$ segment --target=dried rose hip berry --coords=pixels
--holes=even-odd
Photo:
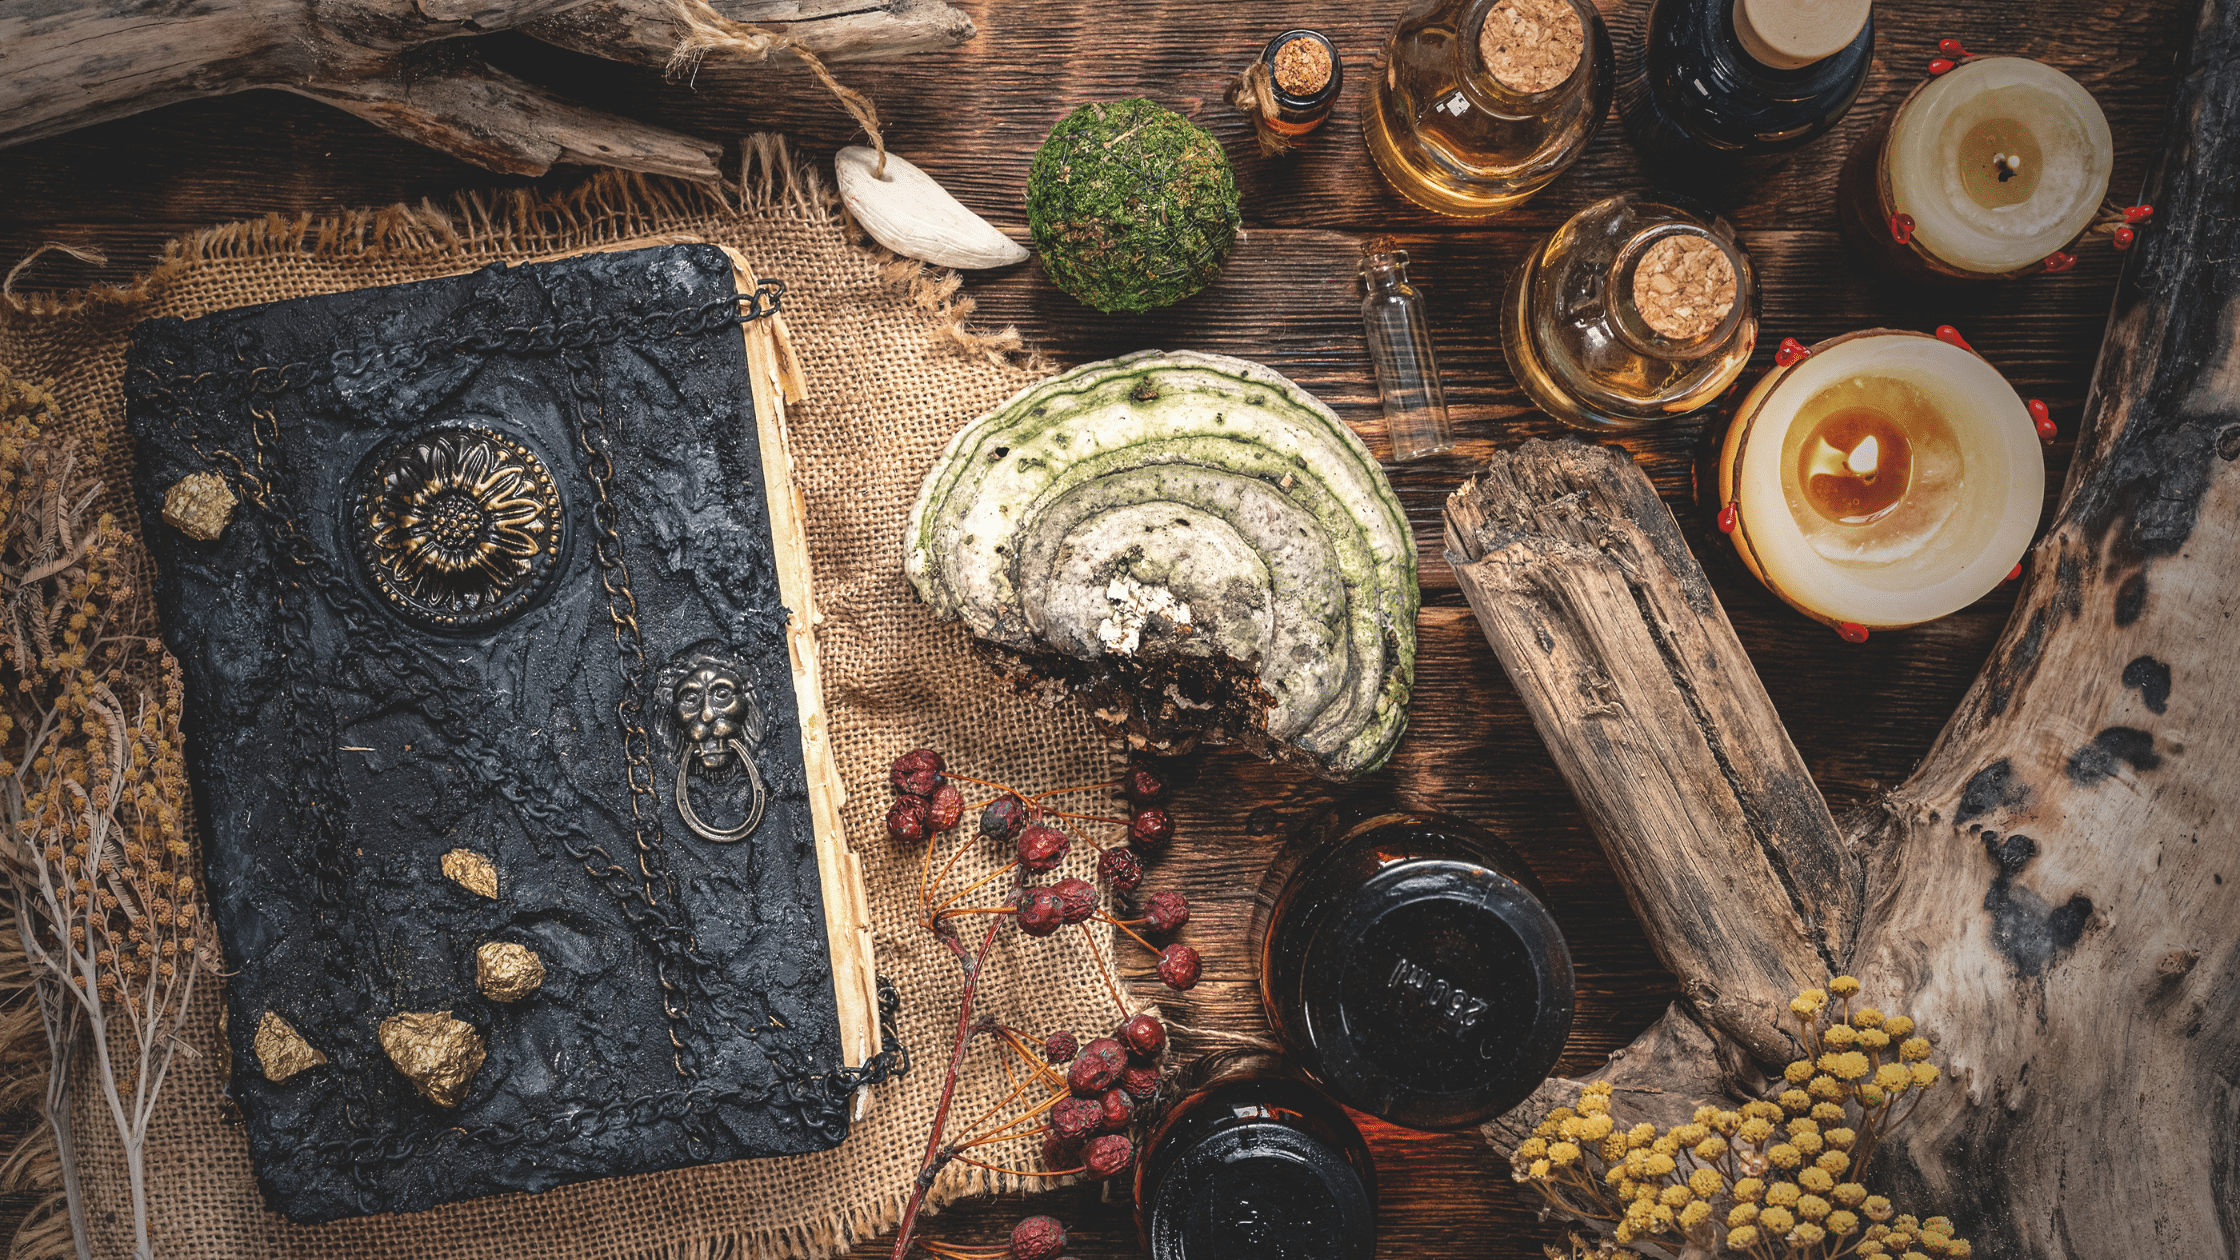
[[[1078,878],[1068,878],[1053,886],[1065,904],[1064,921],[1069,924],[1084,922],[1093,916],[1098,906],[1098,894],[1095,886],[1088,881]]]
[[[1063,1064],[1071,1062],[1077,1054],[1079,1047],[1076,1035],[1070,1031],[1060,1030],[1050,1033],[1045,1039],[1043,1052],[1047,1061],[1052,1064]]]
[[[978,833],[1000,843],[1009,843],[1029,821],[1030,811],[1017,795],[1008,794],[994,800],[984,808],[978,823]]]
[[[1068,1087],[1076,1097],[1094,1099],[1113,1086],[1128,1064],[1126,1052],[1119,1042],[1110,1038],[1099,1038],[1087,1043],[1074,1061],[1068,1075]]]
[[[1053,1131],[1045,1136],[1041,1154],[1044,1166],[1051,1171],[1064,1171],[1082,1167],[1082,1139],[1068,1139]]]
[[[1134,1100],[1125,1092],[1117,1087],[1106,1091],[1100,1101],[1103,1127],[1107,1132],[1118,1133],[1124,1131],[1133,1120],[1135,1109]]]
[[[1122,1073],[1118,1086],[1140,1103],[1149,1102],[1156,1094],[1161,1080],[1157,1068],[1146,1066],[1132,1066]]]
[[[1124,1172],[1132,1165],[1135,1150],[1129,1139],[1118,1135],[1105,1135],[1090,1140],[1084,1148],[1083,1155],[1087,1176],[1096,1181],[1110,1180]]]
[[[1133,842],[1152,848],[1162,847],[1172,838],[1174,829],[1171,819],[1163,808],[1149,807],[1137,811],[1130,820],[1130,837]]]
[[[897,791],[918,796],[929,796],[942,782],[943,758],[931,749],[918,749],[896,758],[890,769],[890,780]]]
[[[1070,837],[1064,832],[1046,825],[1038,824],[1028,827],[1018,838],[1018,858],[1030,871],[1045,872],[1053,869],[1062,862],[1070,846]]]
[[[1063,924],[1064,902],[1056,891],[1048,886],[1026,889],[1015,913],[1019,927],[1031,936],[1042,937],[1052,934]]]
[[[1098,863],[1098,879],[1121,891],[1131,891],[1140,885],[1143,874],[1141,862],[1132,851],[1122,848],[1110,848],[1101,852]]]
[[[1139,806],[1162,802],[1169,791],[1169,785],[1163,776],[1143,765],[1135,765],[1128,770],[1123,780],[1123,789],[1130,802]]]
[[[1147,1012],[1136,1016],[1123,1023],[1117,1033],[1117,1037],[1135,1058],[1145,1060],[1155,1059],[1167,1046],[1167,1033],[1163,1023],[1155,1016]]]
[[[1025,1217],[1015,1225],[1010,1238],[1010,1254],[1013,1260],[1055,1260],[1065,1249],[1068,1239],[1062,1224],[1054,1218],[1046,1215]]]
[[[1171,944],[1162,951],[1157,968],[1161,980],[1170,987],[1179,990],[1188,990],[1197,983],[1200,967],[1200,957],[1193,948],[1180,944]]]
[[[1189,921],[1189,907],[1186,899],[1182,893],[1172,890],[1151,893],[1145,909],[1146,926],[1153,932],[1170,932],[1183,926]]]
[[[957,826],[965,807],[963,795],[954,784],[942,783],[928,799],[928,812],[935,832],[946,832]]]
[[[1076,1097],[1066,1099],[1053,1106],[1050,1112],[1050,1124],[1052,1132],[1070,1141],[1081,1141],[1097,1132],[1103,1124],[1104,1111],[1100,1101]]]
[[[931,825],[925,800],[921,797],[905,795],[895,799],[890,806],[887,816],[887,829],[891,838],[902,843],[915,843],[925,840],[931,833]]]

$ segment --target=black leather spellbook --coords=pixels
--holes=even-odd
[[[868,1074],[845,1068],[797,701],[741,325],[774,308],[775,286],[742,296],[722,250],[686,245],[567,259],[141,325],[128,361],[128,409],[163,636],[185,671],[189,765],[224,958],[232,1081],[263,1190],[278,1211],[307,1222],[690,1164],[826,1150],[846,1136],[849,1094]]]

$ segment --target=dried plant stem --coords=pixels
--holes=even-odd
[[[980,979],[984,973],[986,961],[1005,919],[993,917],[976,953],[968,955],[952,933],[941,933],[942,940],[959,956],[965,975],[955,1036],[925,1152],[900,1224],[891,1260],[904,1260],[914,1240],[917,1220],[926,1195],[947,1163],[960,1157],[942,1145],[948,1116],[973,1031],[972,1015]]]

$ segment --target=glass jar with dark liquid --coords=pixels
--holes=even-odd
[[[1387,798],[1374,797],[1331,811],[1295,836],[1263,885],[1255,926],[1263,998],[1270,1021],[1288,1054],[1339,1102],[1400,1125],[1425,1130],[1461,1129],[1501,1114],[1524,1100],[1554,1067],[1567,1040],[1576,994],[1566,941],[1540,899],[1529,871],[1502,842],[1479,827],[1449,815],[1403,809]]]
[[[1871,65],[1874,35],[1870,0],[1656,0],[1649,15],[1639,74],[1619,89],[1619,107],[1633,145],[1669,179],[1703,195],[1723,192],[1726,185],[1771,173],[1799,149],[1832,128],[1856,101]]]
[[[1369,1260],[1375,1253],[1376,1190],[1372,1164],[1358,1130],[1340,1107],[1306,1081],[1296,1068],[1266,1052],[1242,1049],[1217,1052],[1194,1062],[1176,1081],[1176,1101],[1163,1109],[1150,1128],[1136,1172],[1136,1220],[1143,1244],[1153,1260]]]

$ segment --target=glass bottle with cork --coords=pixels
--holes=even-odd
[[[1328,811],[1293,834],[1261,885],[1253,926],[1264,1006],[1287,1055],[1339,1101],[1393,1123],[1424,1130],[1463,1129],[1506,1111],[1531,1094],[1556,1064],[1566,1042],[1576,996],[1568,948],[1528,869],[1499,839],[1463,819],[1405,806],[1387,793],[1371,793]]]
[[[1365,291],[1362,308],[1365,333],[1395,461],[1409,461],[1451,451],[1455,444],[1421,294],[1407,280],[1408,255],[1389,237],[1376,237],[1364,243],[1360,269]]]
[[[1602,200],[1580,211],[1519,265],[1507,288],[1501,310],[1502,346],[1512,373],[1533,403],[1568,425],[1587,430],[1636,429],[1695,410],[1715,400],[1745,368],[1758,334],[1758,297],[1751,265],[1727,221],[1679,197],[1626,194]]]
[[[1267,42],[1256,62],[1232,83],[1225,99],[1251,116],[1263,155],[1272,156],[1293,150],[1300,139],[1323,125],[1343,87],[1343,67],[1334,44],[1320,31],[1302,28],[1285,31]]]
[[[1442,0],[1400,21],[1386,47],[1384,73],[1370,82],[1363,114],[1364,139],[1377,166],[1396,192],[1428,210],[1460,218],[1488,218],[1525,201],[1569,166],[1587,147],[1609,109],[1614,83],[1614,60],[1608,34],[1589,0]]]
[[[1167,1103],[1153,1120],[1136,1164],[1135,1216],[1143,1248],[1155,1260],[1371,1260],[1375,1253],[1376,1189],[1373,1166],[1359,1131],[1345,1112],[1282,1059],[1260,1050],[1234,1049],[1206,1055],[1179,1074]]]
[[[1829,130],[1856,101],[1871,65],[1874,36],[1870,0],[1655,0],[1648,17],[1640,73],[1619,91],[1620,110],[1634,146],[1668,178],[1704,192],[1769,174],[1805,145]]]

